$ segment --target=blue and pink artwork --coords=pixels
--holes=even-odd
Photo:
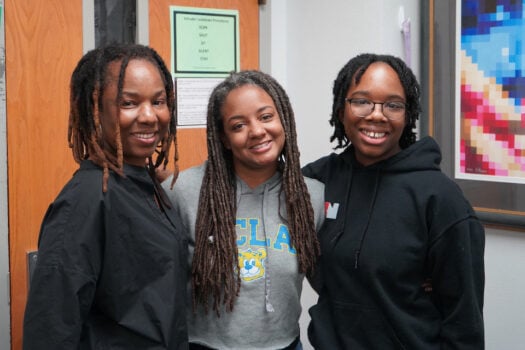
[[[465,179],[514,183],[525,183],[525,1],[468,0],[458,1],[457,14],[457,42],[459,46],[456,51],[457,78],[456,119],[456,177]]]

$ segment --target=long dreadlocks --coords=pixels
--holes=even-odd
[[[340,119],[345,107],[345,99],[348,91],[352,84],[358,84],[362,76],[371,64],[377,62],[383,62],[389,65],[396,71],[404,90],[407,100],[406,117],[406,124],[399,141],[399,146],[403,149],[413,144],[416,140],[416,135],[414,130],[421,111],[420,98],[420,86],[415,76],[408,66],[399,58],[388,55],[381,55],[366,53],[352,58],[340,71],[334,83],[333,90],[333,100],[332,113],[329,125],[334,126],[334,132],[330,139],[330,142],[337,140],[337,145],[334,149],[345,148],[350,142],[346,136],[343,124]]]
[[[196,224],[195,250],[192,268],[193,306],[200,304],[207,310],[210,296],[213,300],[213,309],[219,314],[221,299],[227,311],[231,311],[240,287],[235,227],[236,223],[236,184],[231,151],[225,148],[220,138],[224,133],[221,109],[229,93],[233,90],[245,85],[254,85],[263,89],[272,98],[284,129],[286,141],[279,160],[283,178],[283,188],[286,200],[286,206],[292,244],[297,252],[300,273],[311,273],[320,250],[316,236],[313,212],[308,191],[301,173],[297,143],[294,116],[289,99],[283,88],[270,76],[259,71],[244,71],[239,73],[233,73],[213,90],[209,101],[207,115],[207,135],[208,161],[201,188]]]
[[[119,105],[122,97],[122,90],[126,69],[130,60],[139,59],[147,60],[157,67],[163,80],[167,97],[167,103],[170,113],[170,121],[167,135],[161,141],[156,151],[157,155],[154,161],[151,156],[148,160],[150,172],[161,165],[167,166],[171,143],[175,145],[175,153],[174,157],[175,169],[174,178],[178,173],[177,163],[178,155],[176,141],[176,119],[173,82],[171,75],[164,62],[155,50],[146,46],[135,44],[124,45],[116,44],[91,50],[83,56],[77,65],[72,75],[70,85],[70,108],[68,134],[68,141],[72,151],[74,159],[78,163],[88,158],[104,169],[103,186],[103,191],[106,192],[110,169],[123,176],[123,153],[118,120],[116,120],[116,150],[108,148],[102,137],[100,114],[102,107],[102,99],[104,90],[108,83],[108,66],[113,62],[120,62],[117,90],[117,105]]]

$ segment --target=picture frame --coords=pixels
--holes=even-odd
[[[462,25],[460,8],[461,4],[454,0],[448,1],[429,0],[422,3],[423,37],[422,70],[421,74],[422,88],[422,102],[428,117],[421,120],[420,130],[422,135],[431,135],[440,144],[442,152],[441,169],[458,184],[476,211],[478,216],[485,224],[514,230],[525,231],[525,179],[519,175],[512,177],[496,176],[492,178],[485,173],[471,174],[460,167],[462,153],[470,141],[464,133],[465,126],[461,124],[464,116],[466,90],[465,68],[461,66],[461,36],[457,30]],[[505,128],[496,130],[512,135],[506,137],[525,138],[524,118],[525,114],[521,114],[521,126],[511,128]],[[492,0],[477,1],[477,6],[485,5],[488,9],[495,7],[505,13],[504,1]],[[487,106],[489,111],[498,110],[497,104],[503,102],[497,101],[495,106]],[[516,152],[525,154],[524,146],[518,145]],[[497,85],[498,77],[490,77],[491,84]],[[510,96],[509,87],[504,86],[505,96]],[[524,157],[517,160],[525,170]],[[483,107],[483,102],[477,101],[476,107]],[[492,144],[492,149],[499,151],[497,144]],[[495,135],[496,140],[506,135]],[[521,112],[525,113],[525,106],[521,106]],[[464,21],[471,24],[472,18]],[[499,157],[496,153],[496,164]],[[485,159],[482,154],[479,159]],[[501,148],[509,147],[504,144]],[[481,96],[485,96],[481,90]]]
[[[171,64],[172,74],[177,78],[223,78],[227,76],[233,71],[238,71],[240,66],[240,47],[239,10],[178,6],[170,6],[171,50],[172,59]]]

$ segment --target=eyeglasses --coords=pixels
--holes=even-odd
[[[358,117],[363,118],[368,116],[373,113],[374,109],[377,104],[381,105],[382,109],[381,110],[384,116],[390,120],[399,120],[405,117],[406,103],[398,101],[374,102],[366,99],[360,98],[349,98],[345,100],[350,104],[351,111],[354,115]]]

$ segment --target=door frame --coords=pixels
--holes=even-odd
[[[10,277],[9,268],[8,209],[7,154],[7,137],[6,98],[5,71],[5,32],[4,19],[5,13],[4,0],[0,0],[0,349],[11,349],[10,318]]]

